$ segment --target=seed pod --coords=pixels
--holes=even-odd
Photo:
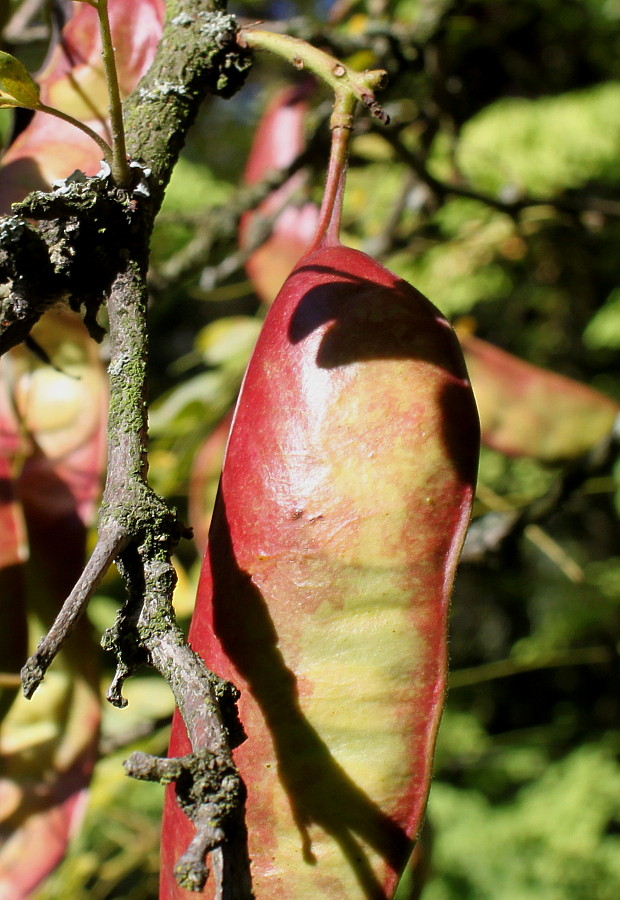
[[[241,688],[240,715],[248,738],[235,755],[248,789],[247,815],[256,898],[389,897],[421,822],[428,791],[433,750],[445,690],[447,610],[456,564],[469,517],[477,462],[478,421],[458,344],[448,324],[423,296],[362,253],[340,246],[321,246],[298,264],[270,311],[247,372],[228,447],[189,641],[211,668]],[[183,843],[182,814],[168,805],[168,829]],[[187,752],[178,722],[172,753]]]
[[[424,296],[365,254],[342,246],[338,237],[347,129],[335,134],[321,218],[313,246],[295,267],[270,309],[246,373],[228,442],[189,639],[209,667],[241,689],[239,712],[247,737],[234,754],[247,788],[246,816],[255,900],[343,900],[390,898],[420,827],[428,793],[435,739],[443,704],[447,663],[447,613],[454,575],[473,500],[479,443],[478,418],[458,340],[442,315]],[[170,872],[194,831],[167,791],[162,850],[162,899],[183,898]],[[170,753],[178,756],[191,750],[180,718],[174,722]]]

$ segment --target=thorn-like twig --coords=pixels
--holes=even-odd
[[[85,567],[77,583],[67,598],[48,633],[41,639],[35,652],[27,661],[21,671],[23,694],[29,700],[42,681],[49,666],[70,634],[94,592],[127,539],[126,535],[116,528],[112,527],[109,532],[100,535],[92,554]]]

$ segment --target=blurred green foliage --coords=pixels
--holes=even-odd
[[[353,149],[344,217],[345,237],[357,247],[368,248],[431,298],[451,318],[466,316],[477,333],[528,360],[579,379],[620,400],[618,249],[620,242],[620,28],[620,5],[612,0],[408,0],[325,3],[238,2],[233,9],[251,19],[289,18],[346,55],[366,46],[391,75],[385,102],[393,119],[389,130],[363,119]],[[426,831],[413,877],[402,884],[398,898],[434,900],[613,900],[620,895],[620,695],[618,691],[620,619],[619,464],[586,478],[538,527],[518,533],[480,563],[463,565],[455,593],[451,642],[453,680],[440,737]],[[152,362],[152,482],[186,515],[191,466],[195,453],[235,399],[264,312],[240,263],[225,268],[237,251],[235,231],[216,228],[235,202],[254,126],[268,97],[295,74],[261,56],[243,92],[231,101],[207,100],[171,184],[153,241]],[[37,900],[150,900],[156,896],[159,787],[128,782],[119,761],[137,746],[162,752],[167,739],[163,726],[136,742],[130,736],[145,715],[158,723],[170,713],[171,698],[148,678],[138,679],[129,709],[104,722],[104,740],[128,745],[103,758],[96,771],[85,828]],[[482,457],[477,516],[494,510],[523,509],[552,489],[564,472],[529,459],[511,460],[486,450]],[[180,550],[180,608],[188,613],[198,555],[187,542]],[[100,630],[120,587],[110,578],[90,615]],[[318,140],[307,191],[320,194],[327,145]],[[189,253],[200,231],[215,234],[204,256]],[[321,93],[311,121],[322,120]]]

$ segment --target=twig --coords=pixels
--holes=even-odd
[[[453,670],[450,675],[449,682],[450,689],[466,687],[516,675],[548,668],[556,668],[583,665],[597,665],[612,664],[615,660],[614,655],[610,647],[602,646],[593,646],[545,652],[530,660],[508,659],[498,660],[476,666]]]
[[[122,187],[127,187],[131,179],[131,174],[128,166],[124,125],[117,69],[115,62],[115,54],[111,32],[108,11],[108,0],[98,0],[96,7],[102,44],[102,55],[109,100],[110,125],[112,136],[112,155],[111,164],[113,177],[118,185]]]
[[[51,628],[38,645],[37,649],[24,666],[21,675],[24,696],[29,700],[41,682],[49,666],[60,650],[65,641],[70,635],[76,623],[126,539],[120,530],[112,529],[107,533],[100,535],[94,550],[77,583],[64,603]]]
[[[249,187],[245,186],[238,190],[226,205],[213,208],[193,222],[195,233],[190,242],[159,266],[151,270],[149,277],[149,286],[156,292],[164,291],[172,284],[177,285],[205,270],[203,289],[210,289],[221,280],[239,270],[251,254],[263,244],[282,209],[274,209],[269,215],[253,214],[252,230],[243,249],[233,253],[215,266],[204,270],[216,244],[232,238],[237,234],[240,220],[245,213],[256,208],[268,197],[304,168],[310,167],[317,154],[317,148],[324,143],[323,129],[319,126],[305,149],[286,168],[268,173],[261,181]],[[283,200],[283,207],[292,200],[288,195]]]
[[[4,30],[4,39],[8,42],[14,44],[31,42],[45,39],[49,34],[50,28],[45,25],[33,25],[32,21],[45,4],[47,0],[26,0],[14,11]]]
[[[550,206],[560,211],[573,214],[590,210],[596,211],[608,216],[620,217],[620,202],[596,196],[570,196],[563,194],[540,197],[525,194],[512,200],[506,200],[475,190],[469,186],[442,181],[429,172],[423,159],[403,143],[397,131],[381,130],[380,134],[394,149],[402,161],[404,161],[441,201],[447,196],[455,196],[475,200],[512,217],[516,216],[525,209],[538,206]]]

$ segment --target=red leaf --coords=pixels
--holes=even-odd
[[[239,241],[242,248],[248,245],[252,238],[252,230],[257,216],[268,217],[282,210],[276,219],[270,236],[246,261],[246,270],[259,297],[266,303],[271,303],[294,266],[308,248],[314,235],[318,218],[318,207],[311,202],[293,206],[290,201],[303,184],[304,174],[299,172],[274,191],[252,212],[242,216],[239,231]],[[289,166],[305,147],[304,123],[307,113],[307,100],[313,90],[313,83],[308,81],[300,85],[286,88],[277,94],[268,106],[257,127],[244,176],[246,183],[250,185],[260,181],[271,172],[277,172]]]
[[[465,333],[460,336],[480,415],[483,444],[510,456],[530,456],[549,463],[572,459],[585,453],[610,433],[620,407],[614,400],[585,385],[564,376],[536,367],[482,340]]]

